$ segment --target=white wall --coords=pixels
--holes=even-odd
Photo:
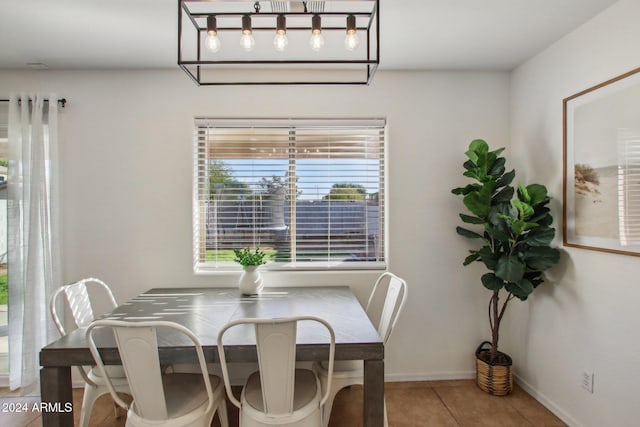
[[[70,100],[60,117],[60,137],[62,149],[64,278],[67,282],[94,274],[112,284],[117,298],[123,301],[151,287],[235,285],[238,275],[196,276],[192,272],[191,207],[193,118],[200,116],[223,117],[387,117],[389,128],[389,268],[408,280],[411,296],[387,351],[387,375],[392,379],[458,378],[473,375],[473,349],[488,333],[488,326],[483,321],[488,296],[480,287],[476,267],[461,268],[468,243],[454,233],[462,203],[449,190],[464,183],[462,171],[463,154],[471,138],[484,137],[499,147],[508,144],[508,73],[378,73],[371,87],[245,87],[197,88],[181,71],[93,71],[0,72],[0,95],[23,90],[54,91]],[[368,293],[377,273],[265,273],[266,284],[350,284],[362,300]]]
[[[564,247],[561,264],[550,273],[552,282],[539,289],[526,304],[515,304],[508,318],[504,344],[514,358],[516,372],[525,385],[573,426],[638,426],[639,418],[637,386],[640,379],[640,312],[638,305],[640,298],[640,258]],[[512,148],[517,158],[517,167],[526,174],[527,180],[545,182],[554,198],[553,207],[559,236],[557,244],[561,246],[562,182],[563,157],[562,99],[640,66],[640,2],[636,0],[622,0],[515,70],[511,78],[511,126]],[[580,387],[584,369],[595,373],[594,394],[589,393]]]

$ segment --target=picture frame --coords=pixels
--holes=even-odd
[[[565,246],[640,257],[640,67],[563,99],[563,242]]]

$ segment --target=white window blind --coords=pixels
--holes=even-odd
[[[232,249],[247,247],[259,247],[267,253],[268,268],[384,268],[384,163],[385,121],[381,119],[353,120],[258,120],[196,119],[194,208],[194,254],[196,271],[234,266]]]

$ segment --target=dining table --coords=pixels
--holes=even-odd
[[[335,331],[335,360],[364,360],[363,403],[363,427],[382,427],[384,406],[384,343],[374,326],[349,286],[303,287],[270,287],[255,295],[244,295],[236,288],[225,287],[153,288],[127,301],[102,317],[135,322],[153,320],[173,321],[190,329],[200,339],[207,363],[218,363],[217,337],[220,330],[228,322],[242,318],[279,318],[295,316],[315,316],[325,319]],[[42,421],[44,427],[73,426],[72,381],[71,370],[72,366],[87,366],[95,364],[85,337],[86,328],[79,328],[40,349],[40,383],[43,406]],[[327,360],[329,353],[329,336],[318,332],[310,322],[303,322],[298,326],[296,357],[301,362]],[[169,332],[158,329],[158,355],[163,365],[198,363],[193,344]],[[250,334],[236,334],[231,341],[223,343],[227,362],[257,362],[255,337]],[[94,334],[95,341],[105,364],[122,364],[113,334]]]

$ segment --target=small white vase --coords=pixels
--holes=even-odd
[[[263,279],[258,268],[260,266],[245,266],[239,281],[239,289],[243,295],[254,295],[260,293],[263,287]]]

